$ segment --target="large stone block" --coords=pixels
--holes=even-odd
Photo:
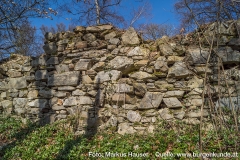
[[[43,48],[46,54],[56,54],[57,50],[57,47],[55,43],[51,42],[49,43],[44,45]]]
[[[48,104],[48,100],[46,99],[36,99],[28,103],[28,107],[29,106],[33,108],[42,108],[40,109],[45,108],[46,108]]]
[[[130,51],[128,52],[127,56],[131,57],[138,56],[146,57],[147,56],[150,54],[150,50],[148,49],[137,46],[138,47],[136,47]]]
[[[10,78],[9,83],[9,88],[14,89],[22,89],[27,87],[27,85],[26,78],[24,77],[21,77],[17,78]]]
[[[130,77],[134,79],[141,80],[156,79],[158,78],[155,76],[155,75],[147,73],[148,72],[139,71],[134,73],[129,74],[129,78]]]
[[[170,68],[169,69],[168,73],[168,77],[183,78],[187,77],[193,74],[188,70],[188,69],[185,63],[184,63],[180,61],[181,62],[177,62]]]
[[[113,28],[113,27],[114,26],[110,25],[105,24],[105,25],[91,26],[90,26],[85,29],[89,32],[100,32],[105,30],[109,30]]]
[[[48,77],[48,86],[77,86],[79,82],[80,72],[78,71],[70,71],[72,72],[67,72],[59,74],[54,74]]]
[[[134,111],[130,111],[132,110],[128,111],[127,115],[127,119],[131,122],[140,122],[141,118],[141,116],[138,112]]]
[[[75,65],[75,66],[74,70],[85,71],[91,68],[92,66],[91,59],[80,59]]]
[[[123,84],[115,84],[115,92],[118,93],[133,93],[133,86],[127,85],[129,84],[125,84],[121,83]]]
[[[109,71],[102,71],[98,72],[96,76],[95,77],[94,83],[101,83],[111,81],[111,80],[114,81],[118,80],[121,76],[122,75],[121,71],[113,70]]]
[[[234,51],[229,47],[222,47],[218,49],[217,52],[218,54],[222,59],[223,64],[227,64],[238,63],[240,62],[240,52],[235,50]]]
[[[122,37],[122,40],[123,44],[128,45],[128,44],[132,45],[136,45],[141,43],[140,42],[137,34],[133,27],[131,27],[122,35],[121,39]]]
[[[38,80],[46,80],[48,76],[47,71],[48,70],[37,70],[35,73],[35,79]]]
[[[171,98],[163,98],[164,103],[165,103],[168,108],[176,108],[183,107],[183,105],[181,103],[177,98],[173,97]]]
[[[186,51],[190,54],[191,60],[194,64],[205,64],[207,61],[209,54],[209,49],[205,48],[200,49],[200,48],[195,47],[191,47]]]
[[[139,107],[137,108],[142,109],[147,109],[158,108],[160,104],[162,101],[164,94],[160,92],[147,92],[141,101]]]
[[[129,58],[125,56],[117,56],[109,62],[109,66],[113,69],[119,70],[120,71],[124,74],[128,74],[130,72],[134,70],[134,66],[133,63],[134,65],[133,59]]]
[[[32,60],[31,64],[33,67],[40,66],[46,66],[46,62],[47,60],[46,56],[41,56],[37,58],[33,60]]]

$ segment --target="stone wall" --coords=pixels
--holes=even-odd
[[[171,121],[181,120],[189,124],[199,124],[200,108],[202,104],[203,80],[205,71],[207,71],[207,81],[212,83],[211,88],[205,94],[207,100],[209,91],[213,97],[220,92],[222,96],[219,102],[212,102],[219,106],[230,106],[225,81],[220,81],[222,86],[218,86],[218,78],[224,79],[223,74],[217,75],[217,58],[212,55],[209,67],[205,68],[206,59],[210,53],[205,39],[200,39],[204,44],[201,49],[195,44],[199,30],[186,36],[176,36],[172,38],[164,37],[155,41],[143,41],[133,28],[123,31],[108,25],[85,27],[77,26],[73,32],[67,32],[54,34],[47,33],[44,47],[45,53],[38,58],[13,55],[8,59],[1,62],[0,67],[0,115],[16,115],[24,120],[42,121],[46,124],[75,115],[78,120],[77,130],[79,134],[98,130],[115,129],[121,134],[128,133],[135,133],[152,132],[160,119]],[[240,84],[240,72],[239,68],[240,56],[240,43],[237,34],[235,22],[230,21],[220,25],[220,38],[221,42],[217,52],[222,59],[231,95],[236,106],[240,106]],[[216,30],[216,24],[212,24],[204,31],[209,39],[211,34]],[[206,101],[204,108],[204,120],[209,121],[209,106]]]

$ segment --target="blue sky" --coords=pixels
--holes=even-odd
[[[177,0],[148,0],[150,4],[152,7],[151,12],[152,14],[151,18],[145,19],[141,22],[152,23],[164,24],[163,23],[171,24],[177,27],[177,26],[179,23],[176,15],[174,12],[173,6],[176,1]],[[63,18],[54,17],[54,19],[52,20],[46,18],[42,19],[33,19],[31,20],[34,26],[35,26],[39,29],[40,26],[43,25],[50,26],[54,26],[58,23],[63,23],[67,25],[71,22],[70,21]],[[128,17],[130,13],[128,13],[129,9],[134,8],[144,3],[144,0],[124,0],[120,9],[120,14],[122,14],[126,17]]]

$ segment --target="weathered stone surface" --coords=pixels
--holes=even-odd
[[[105,63],[106,62],[99,62],[95,64],[94,64],[92,68],[90,68],[96,71],[100,71],[104,69]]]
[[[181,103],[177,98],[173,97],[171,98],[163,98],[164,103],[165,103],[168,108],[176,108],[183,107],[183,105]]]
[[[80,49],[87,48],[87,41],[79,41],[78,43],[77,41],[75,45],[76,49]]]
[[[139,106],[138,109],[147,109],[158,108],[160,104],[162,101],[164,94],[160,92],[147,92],[141,101]]]
[[[58,87],[58,90],[61,91],[71,91],[75,90],[75,87],[71,86],[61,86],[63,87]]]
[[[126,94],[122,93],[115,93],[112,97],[112,102],[116,104],[124,104],[122,105],[127,104],[135,104],[137,101],[136,97],[133,95]]]
[[[47,70],[37,70],[35,73],[35,79],[38,80],[46,80],[48,76],[48,74]]]
[[[76,64],[74,70],[85,71],[91,68],[92,64],[91,63],[91,59],[80,59]]]
[[[1,101],[1,106],[4,108],[9,108],[13,106],[13,102],[9,100],[3,100],[5,101]]]
[[[53,42],[52,42],[45,44],[43,47],[43,48],[46,54],[56,54],[57,50],[57,47],[55,43]]]
[[[28,99],[26,98],[14,98],[13,101],[14,111],[19,115],[25,113],[26,111],[25,107],[28,101]]]
[[[48,98],[54,97],[52,96],[54,95],[56,91],[51,89],[41,89],[38,93],[41,97]]]
[[[127,123],[120,123],[118,126],[118,133],[122,135],[127,134],[132,134],[136,132],[136,130],[131,126]]]
[[[200,124],[200,121],[196,118],[186,118],[188,119],[183,119],[183,122],[187,123],[185,124],[195,125]]]
[[[150,74],[146,72],[140,71],[137,72],[129,74],[129,78],[130,77],[134,79],[141,80],[156,79],[158,78],[154,75]]]
[[[236,50],[239,50],[240,46],[240,38],[232,38],[228,44],[229,45]]]
[[[74,90],[72,93],[73,96],[82,96],[86,95],[86,92],[81,91],[83,90],[76,89],[78,90]]]
[[[174,54],[174,53],[171,46],[167,44],[162,44],[164,45],[160,45],[160,53],[161,51],[162,55],[167,56],[173,56]]]
[[[118,93],[133,93],[133,86],[131,86],[127,84],[119,83],[120,84],[115,84],[115,92]]]
[[[111,38],[109,41],[110,44],[116,45],[120,42],[119,38]]]
[[[136,110],[137,109],[139,104],[124,104],[122,107],[127,110]]]
[[[111,80],[114,81],[118,80],[121,76],[122,75],[121,71],[113,70],[109,71],[102,71],[98,72],[96,76],[95,77],[94,83],[101,83],[111,81]]]
[[[184,91],[179,91],[175,90],[177,91],[169,91],[165,93],[164,98],[172,97],[181,98],[183,97]]]
[[[105,36],[105,40],[111,39],[115,37],[116,35],[116,33],[114,31],[110,33],[106,35]]]
[[[53,96],[60,98],[63,98],[69,96],[69,93],[68,92],[58,91],[56,92],[55,93],[54,91]]]
[[[192,74],[188,69],[185,63],[181,62],[176,62],[170,69],[169,67],[168,76],[168,77],[183,78],[187,77],[188,76],[192,75]]]
[[[191,99],[190,104],[194,106],[202,106],[203,101],[201,100],[203,99]]]
[[[77,27],[73,29],[73,31],[79,33],[77,32],[82,32],[86,30],[86,28],[82,26],[75,26]]]
[[[168,64],[174,64],[176,62],[181,61],[185,58],[184,57],[174,56],[168,56],[167,61]]]
[[[125,56],[116,56],[114,59],[109,62],[109,66],[113,69],[115,69],[120,71],[124,74],[127,74],[133,70],[134,70],[133,59],[129,58]]]
[[[89,32],[100,32],[105,30],[109,30],[113,28],[113,26],[112,25],[104,24],[105,25],[91,26],[90,26],[85,29]]]
[[[220,47],[217,51],[218,55],[222,58],[222,62],[225,64],[239,63],[240,61],[240,52],[235,50],[234,51],[229,47]]]
[[[185,117],[185,111],[183,110],[178,111],[174,112],[174,117],[181,120]]]
[[[79,81],[79,76],[80,72],[78,71],[70,71],[72,72],[67,72],[59,74],[54,74],[48,77],[48,86],[77,86]]]
[[[37,98],[39,93],[38,94],[38,90],[33,90],[29,91],[27,96],[29,100],[30,99],[36,99]]]
[[[33,108],[42,108],[40,109],[47,107],[48,101],[47,99],[36,99],[32,101],[27,104],[29,106]]]
[[[145,57],[149,55],[150,53],[150,51],[148,49],[137,46],[138,47],[136,47],[128,52],[127,56],[132,57],[137,56],[141,56]]]
[[[64,64],[59,64],[61,65],[55,65],[55,67],[57,71],[57,73],[59,73],[68,72],[69,70],[69,69],[68,65]]]
[[[169,120],[174,118],[175,117],[171,114],[170,113],[169,109],[167,108],[163,108],[165,109],[162,109],[158,111],[159,115],[159,118],[165,120]]]
[[[139,60],[141,61],[136,61],[138,62],[134,63],[135,68],[139,69],[140,67],[147,66],[147,65],[149,61],[147,60]]]
[[[52,57],[48,59],[46,63],[48,64],[46,65],[55,65],[59,64],[59,62],[58,57]]]
[[[123,43],[123,44],[127,45],[131,44],[129,45],[136,45],[140,43],[138,36],[135,30],[133,29],[135,28],[130,27],[122,36],[121,38]]]
[[[106,90],[104,89],[98,89],[97,93],[95,97],[95,100],[94,105],[98,107],[103,107],[104,106],[105,96]]]
[[[78,103],[77,98],[75,97],[69,97],[64,101],[63,106],[76,106]]]
[[[92,105],[93,103],[93,102],[90,97],[86,96],[81,96],[80,95],[78,104],[83,105]]]
[[[200,66],[198,67],[194,67],[196,71],[197,74],[204,74],[206,71],[208,75],[209,74],[213,72],[212,71],[211,69],[207,67],[207,70],[205,66],[201,66],[203,67]]]
[[[190,118],[197,118],[201,117],[201,111],[197,111],[199,112],[191,112],[187,113],[187,115],[186,116]],[[203,115],[202,113],[203,117],[205,117],[209,115],[209,113],[205,110],[203,110]]]
[[[7,73],[8,76],[12,78],[21,77],[22,76],[21,72],[17,71],[9,70]]]
[[[55,104],[55,105],[52,106],[52,110],[56,111],[61,110],[65,110],[66,108],[64,106]]]
[[[92,84],[93,82],[91,78],[87,75],[83,75],[82,78],[82,84]]]
[[[47,40],[51,41],[55,39],[55,35],[51,32],[47,32],[44,36],[46,40]]]
[[[94,58],[99,57],[105,54],[106,52],[106,50],[102,49],[104,50],[93,50],[78,52],[65,55],[70,58],[74,58],[75,57],[80,58],[78,57],[89,58]]]
[[[47,59],[46,56],[41,56],[37,58],[33,60],[32,60],[31,64],[33,67],[40,66],[45,66],[46,64]]]
[[[91,41],[91,42],[96,40],[96,38],[93,34],[89,33],[87,35],[86,33],[83,37],[84,40],[87,41]]]
[[[9,87],[9,85],[5,82],[1,82],[0,80],[0,91],[4,91],[8,89]]]
[[[141,116],[138,112],[134,111],[130,111],[132,110],[128,111],[127,116],[127,118],[129,121],[134,123],[135,122],[139,122],[141,120]]]
[[[157,60],[154,65],[155,70],[158,72],[160,72],[167,73],[168,69],[168,67],[167,62],[162,61],[158,60]]]
[[[188,48],[187,52],[189,53],[191,57],[191,61],[195,64],[204,64],[208,61],[207,60],[209,53],[209,49],[205,48],[200,49],[200,48],[195,47],[192,47]]]
[[[21,89],[26,88],[27,88],[27,84],[26,79],[25,77],[21,77],[17,78],[10,78],[9,83],[9,88]]]
[[[190,80],[188,82],[187,88],[188,87],[192,89],[197,88],[201,88],[203,85],[203,79],[200,79],[195,76]]]

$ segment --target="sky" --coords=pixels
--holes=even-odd
[[[142,20],[143,23],[148,23],[167,24],[171,24],[175,27],[177,27],[179,23],[178,19],[177,21],[177,16],[174,12],[174,8],[173,7],[176,0],[148,0],[151,6],[151,10],[152,16]],[[65,19],[64,17],[58,18],[60,17],[54,17],[53,20],[47,19],[48,18],[36,19],[31,19],[32,22],[34,26],[38,29],[42,26],[40,25],[51,26],[56,26],[57,23],[63,23],[67,25],[70,24],[70,21]],[[144,3],[144,0],[123,0],[123,2],[119,10],[120,14],[121,14],[126,17],[128,17],[130,13],[127,13],[125,12],[130,10],[128,9],[136,8]]]

